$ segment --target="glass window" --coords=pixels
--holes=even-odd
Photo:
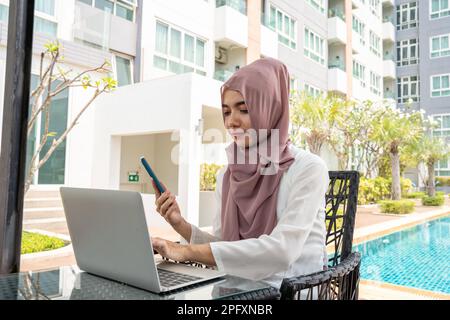
[[[379,57],[381,57],[381,38],[378,36],[372,31],[370,31],[370,51],[374,54]]]
[[[171,28],[170,41],[170,55],[177,58],[181,58],[181,32],[175,29]]]
[[[43,158],[51,147],[54,139],[58,139],[63,134],[67,127],[68,115],[68,90],[65,90],[53,98],[50,109],[50,120],[49,133],[54,133],[55,136],[48,139],[40,154],[40,158]],[[40,169],[38,173],[38,184],[64,184],[65,180],[66,140],[58,146],[58,147],[44,165]],[[41,117],[41,131],[40,135],[44,134],[45,126],[45,118]],[[54,86],[58,85],[56,82]]]
[[[118,16],[130,21],[134,21],[134,11],[133,7],[131,7],[122,2],[118,1],[116,5],[116,16]]]
[[[35,16],[34,21],[34,31],[46,34],[50,36],[55,37],[57,36],[57,24],[54,22]]]
[[[410,2],[401,5],[397,5],[396,9],[397,11],[397,30],[403,30],[417,27],[418,23],[418,10],[417,3],[415,2]]]
[[[108,0],[95,0],[95,7],[111,14],[113,14],[114,10],[114,4],[112,1]]]
[[[434,97],[445,97],[450,96],[450,74],[444,74],[446,75],[442,75],[432,76],[432,81],[431,96]]]
[[[197,39],[196,52],[196,65],[202,67],[204,67],[205,59],[204,51],[205,49],[205,42],[201,40]]]
[[[397,60],[397,66],[403,66],[417,64],[419,61],[419,51],[418,44],[419,46],[417,39],[408,39],[410,40],[397,41],[397,53],[398,51]]]
[[[397,89],[398,97],[397,102],[400,103],[417,102],[420,100],[419,79],[417,76],[411,76],[409,77],[402,77],[397,79]]]
[[[46,14],[54,16],[55,14],[55,0],[36,0],[35,3],[35,10]]]
[[[431,39],[430,54],[431,58],[435,58],[442,57],[450,56],[450,47],[449,42],[450,34],[445,34],[447,35],[441,35],[433,37]]]
[[[194,37],[191,36],[186,34],[185,36],[184,47],[184,58],[186,61],[194,63],[195,49],[195,44]]]
[[[323,39],[319,36],[307,28],[305,28],[304,54],[311,59],[323,65],[325,64],[325,60],[323,47],[324,39]]]
[[[297,46],[296,45],[297,41],[296,40],[296,22],[294,19],[277,8],[271,5],[270,12],[271,12],[270,17],[270,25],[277,33],[279,42],[295,50]]]
[[[7,23],[8,23],[9,9],[7,6],[3,5],[0,4],[0,21]]]
[[[128,59],[118,56],[116,56],[116,72],[118,84],[119,87],[122,86],[128,85],[132,83],[131,68],[131,63],[130,59]]]
[[[321,13],[324,14],[325,12],[325,7],[324,0],[307,0],[307,4],[308,3],[317,10]]]
[[[157,22],[156,27],[155,51],[165,54],[167,54],[168,40],[168,26]]]
[[[447,0],[432,0],[430,4],[431,9],[430,12],[430,17],[431,19],[435,19],[450,16],[450,8],[449,1]]]

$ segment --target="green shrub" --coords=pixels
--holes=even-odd
[[[439,186],[450,186],[450,177],[436,177],[436,181],[437,181]]]
[[[410,200],[386,200],[378,202],[383,213],[404,214],[413,212],[415,204],[414,201]]]
[[[203,164],[201,165],[200,178],[200,190],[203,191],[214,191],[216,186],[216,175],[222,166],[215,164]]]
[[[436,191],[435,194],[437,196],[444,197],[445,195],[446,194],[442,191]]]
[[[27,232],[23,232],[22,237],[21,254],[35,253],[45,251],[54,250],[65,246],[67,244],[63,240],[56,238],[34,233]]]
[[[422,204],[425,206],[442,206],[444,203],[444,198],[443,196],[439,196],[431,197],[426,196],[422,198]]]
[[[420,199],[427,195],[426,194],[425,192],[410,192],[412,193],[408,193],[404,195],[405,198],[410,199]]]
[[[373,179],[368,179],[361,176],[360,181],[358,195],[358,204],[364,204],[375,203],[381,200],[390,198],[390,185],[387,179],[380,177]]]

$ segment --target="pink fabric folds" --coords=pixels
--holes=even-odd
[[[277,223],[277,214],[276,210],[279,187],[283,174],[290,166],[294,162],[294,158],[289,151],[289,103],[290,81],[287,67],[281,62],[272,58],[262,58],[238,70],[221,88],[221,96],[223,104],[224,92],[228,89],[240,92],[246,102],[253,128],[257,138],[257,143],[246,149],[237,146],[235,141],[226,148],[228,159],[228,167],[223,177],[221,210],[222,239],[228,241],[234,241],[243,239],[256,238],[264,234],[270,234]]]

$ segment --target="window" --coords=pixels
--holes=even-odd
[[[116,55],[115,58],[116,76],[119,88],[121,86],[125,86],[131,84],[132,84],[132,78],[131,61],[130,59],[119,56]]]
[[[44,157],[52,145],[53,139],[58,139],[64,133],[67,128],[68,116],[68,110],[69,92],[67,89],[57,95],[52,100],[50,110],[50,122],[49,132],[53,132],[57,135],[47,140],[36,161]],[[44,165],[38,171],[34,178],[33,184],[60,185],[65,183],[66,144],[64,140],[58,147]],[[45,118],[40,114],[32,129],[32,133],[28,136],[27,143],[26,168],[30,167],[33,155],[38,151],[39,144],[45,131]],[[39,76],[31,75],[31,85],[30,89],[33,90],[37,87]],[[53,90],[59,83],[56,81],[52,86]]]
[[[359,36],[359,40],[362,45],[365,46],[365,24],[358,19],[354,14],[352,20],[353,29]]]
[[[440,75],[432,76],[431,79],[431,97],[445,97],[450,96],[450,74],[443,74],[445,75]]]
[[[441,57],[450,56],[450,46],[449,42],[450,34],[446,34],[448,35],[443,35],[432,37],[430,40],[430,54],[431,58],[436,58]]]
[[[365,66],[354,60],[353,61],[353,76],[360,81],[360,83],[362,87],[366,87],[366,81],[365,70]]]
[[[297,24],[295,20],[277,8],[271,5],[270,8],[269,27],[276,31],[278,35],[278,41],[283,44],[291,48],[292,49],[296,50],[297,46]]]
[[[305,89],[306,93],[314,97],[316,97],[320,96],[324,94],[324,91],[314,86],[307,84],[305,84]]]
[[[216,0],[216,7],[227,6],[232,8],[240,12],[245,15],[247,15],[247,1],[245,0]]]
[[[420,100],[419,85],[419,80],[418,76],[412,76],[408,77],[402,77],[397,79],[397,87],[398,97],[397,102],[400,103],[417,102]]]
[[[316,9],[321,13],[324,14],[325,12],[325,7],[324,0],[307,0],[307,1],[310,5]]]
[[[438,123],[437,128],[433,129],[433,137],[441,137],[444,139],[450,139],[450,114],[444,114],[442,115],[433,115],[433,119]],[[450,157],[437,162],[435,166],[436,172],[436,176],[450,176]]]
[[[294,77],[290,77],[290,91],[295,91],[293,90],[297,91],[298,89],[298,79]]]
[[[379,57],[381,57],[381,38],[378,36],[372,31],[370,31],[370,51],[374,54]]]
[[[36,11],[44,13],[48,15],[53,16],[55,15],[55,0],[36,0],[35,3],[35,9]]]
[[[369,0],[369,4],[370,8],[372,14],[379,18],[380,16],[381,8],[380,4],[380,0]]]
[[[309,58],[321,64],[321,65],[325,65],[324,40],[319,36],[305,27],[304,40],[304,54]]]
[[[7,6],[0,4],[0,21],[5,22],[3,23],[8,23],[9,9]]]
[[[130,21],[134,22],[135,13],[137,4],[137,0],[77,0],[77,1],[88,5],[93,6],[108,13],[112,14]]]
[[[370,74],[370,91],[378,96],[381,96],[381,76],[371,71]]]
[[[158,21],[156,25],[155,48],[155,52],[153,64],[157,68],[169,71],[177,74],[189,72],[195,72],[202,75],[206,75],[205,64],[205,41],[201,39],[163,23]]]
[[[34,31],[37,32],[43,33],[53,37],[57,37],[57,23],[35,16],[34,21]]]
[[[419,46],[417,39],[408,39],[410,40],[397,41],[397,66],[403,66],[417,64],[419,59],[419,50],[418,46]]]
[[[418,23],[418,9],[416,1],[400,5],[397,6],[397,30],[403,30],[417,27]]]
[[[430,19],[435,19],[450,16],[450,4],[449,6],[450,1],[448,0],[431,0],[430,3]]]

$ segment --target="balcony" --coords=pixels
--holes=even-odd
[[[131,22],[125,19],[121,18],[99,9],[90,6],[80,2],[76,2],[75,9],[75,16],[73,28],[74,36],[75,40],[82,43],[88,43],[106,51],[110,49],[127,54],[132,56],[136,56],[137,27],[136,23]]]
[[[244,0],[216,0],[216,8],[223,7],[221,6],[226,6],[235,10],[236,10],[244,15],[247,15],[247,2]]]
[[[396,103],[396,96],[394,92],[390,91],[385,91],[384,93],[384,97],[383,97],[387,102],[392,104]]]
[[[395,80],[396,78],[396,66],[393,60],[384,60],[383,63],[383,77],[387,79],[390,79]]]
[[[382,0],[382,4],[383,6],[394,7],[395,5],[395,0]]]
[[[328,75],[328,91],[334,92],[338,92],[343,94],[347,94],[347,75],[343,63],[336,62],[334,63],[329,64]]]
[[[337,44],[335,43],[346,44],[347,42],[347,29],[345,21],[345,17],[342,12],[330,9],[328,20],[328,43],[331,44]]]
[[[228,70],[216,70],[214,74],[214,79],[218,80],[219,81],[226,82],[233,74],[233,72]]]
[[[395,29],[394,25],[390,19],[386,20],[384,20],[383,25],[383,41],[394,42],[395,42]]]
[[[248,47],[248,17],[237,10],[227,5],[223,5],[215,9],[215,18],[214,37],[214,41],[218,43],[224,47],[228,47],[232,45],[244,48]]]

